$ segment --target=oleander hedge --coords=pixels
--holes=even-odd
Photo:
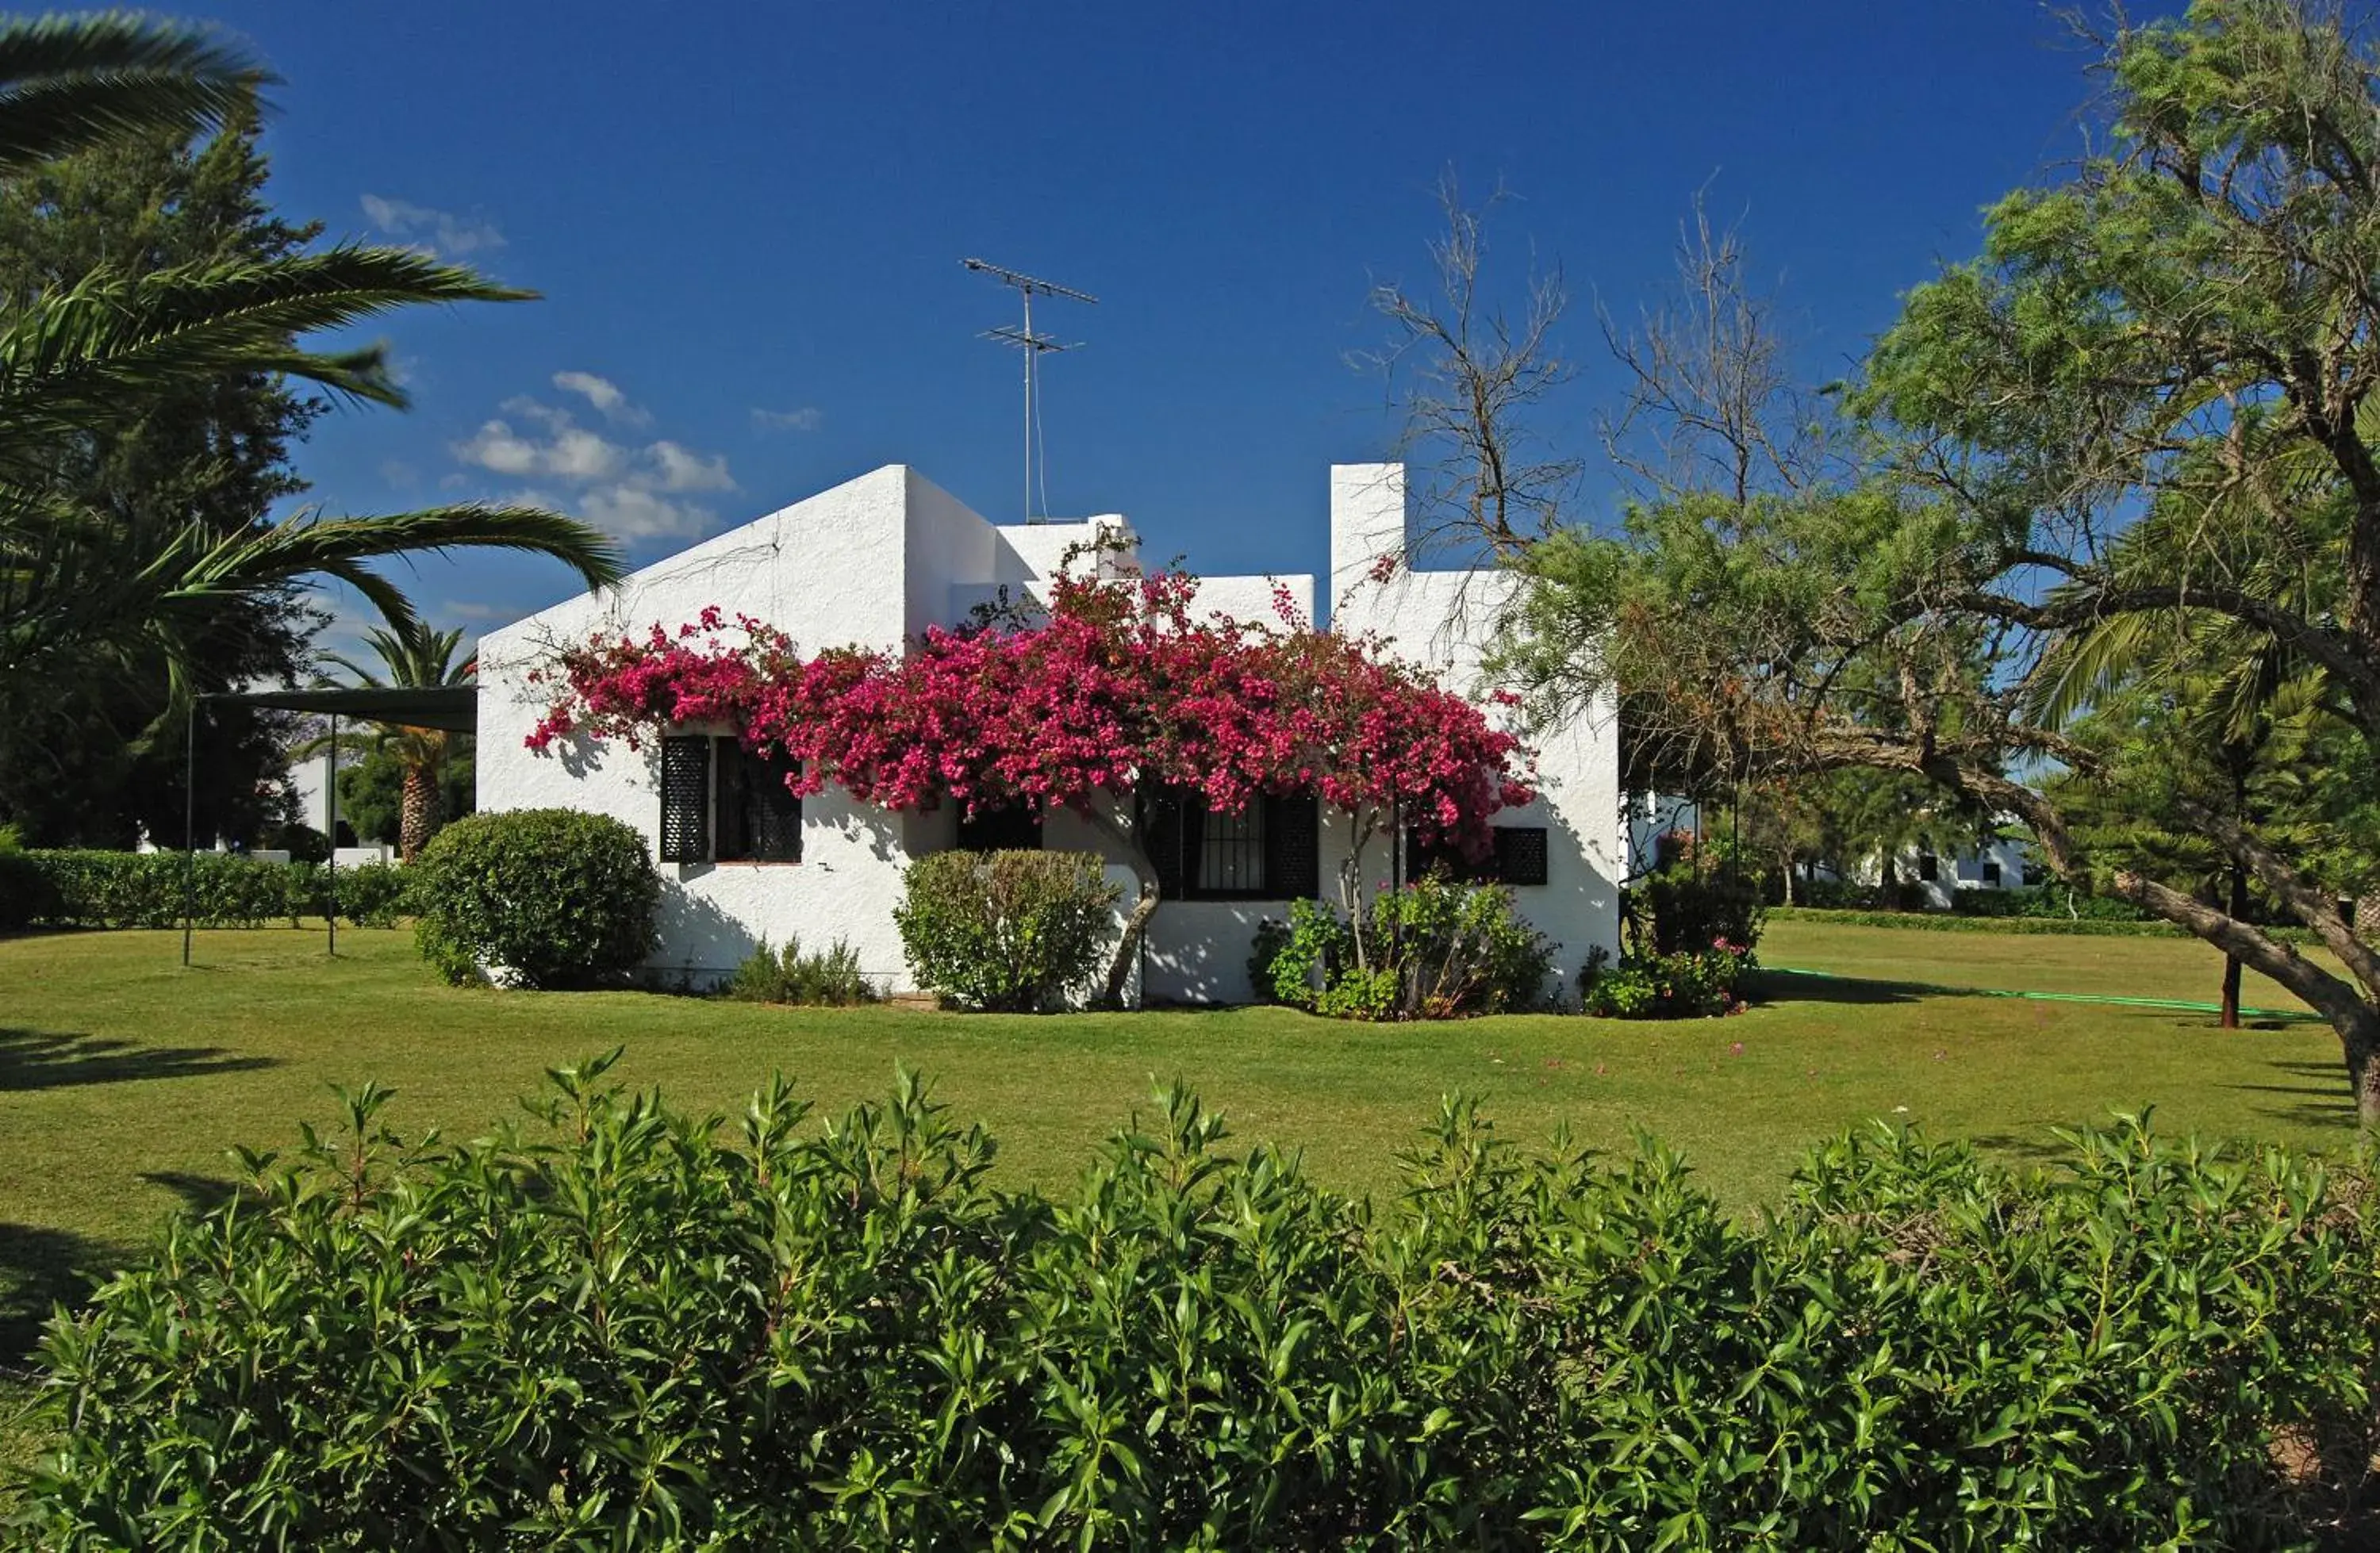
[[[558,1072],[533,1134],[410,1145],[387,1131],[377,1089],[349,1095],[346,1134],[246,1159],[250,1180],[236,1202],[172,1227],[145,1260],[50,1329],[42,1353],[56,1450],[27,1493],[26,1539],[45,1547],[309,1548],[2094,1548],[2305,1547],[2364,1481],[2375,1441],[2376,1211],[2365,1174],[2157,1139],[2139,1122],[2074,1138],[2058,1174],[2010,1175],[1962,1146],[1871,1129],[1814,1150],[1771,1217],[1731,1217],[1666,1152],[1521,1154],[1458,1100],[1409,1158],[1407,1193],[1381,1207],[1351,1202],[1309,1182],[1293,1152],[1230,1146],[1220,1121],[1175,1088],[1059,1197],[995,1187],[990,1137],[957,1124],[913,1082],[820,1128],[780,1080],[730,1125],[605,1086],[603,1060]]]

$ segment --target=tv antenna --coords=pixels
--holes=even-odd
[[[961,262],[968,270],[988,274],[1022,293],[1023,327],[1002,325],[985,331],[981,336],[1018,348],[1024,356],[1024,434],[1025,521],[1029,524],[1047,520],[1046,452],[1037,460],[1037,448],[1040,443],[1038,360],[1043,354],[1078,348],[1083,342],[1067,343],[1034,331],[1032,303],[1036,293],[1095,305],[1099,298],[1085,292],[970,257]],[[1037,519],[1034,515],[1037,461],[1039,468],[1042,517]]]

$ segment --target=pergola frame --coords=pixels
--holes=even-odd
[[[186,712],[185,904],[181,963],[190,965],[195,909],[196,714],[200,701],[327,714],[331,721],[331,738],[326,756],[326,831],[331,848],[326,875],[331,899],[327,917],[327,952],[336,954],[336,896],[337,752],[341,717],[389,725],[468,733],[477,730],[477,685],[430,686],[347,687],[208,693],[192,698]]]

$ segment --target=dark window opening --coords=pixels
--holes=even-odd
[[[1513,886],[1542,886],[1548,882],[1549,847],[1548,828],[1529,826],[1498,826],[1493,829],[1493,850],[1478,859],[1466,858],[1457,847],[1447,842],[1425,845],[1412,828],[1405,832],[1405,878],[1416,880],[1435,873],[1455,883],[1499,883]]]
[[[751,752],[735,737],[676,734],[663,739],[662,767],[661,857],[663,862],[798,862],[802,854],[802,802],[786,785],[799,768],[780,755]]]
[[[1166,788],[1143,792],[1137,819],[1142,843],[1157,870],[1161,896],[1173,899],[1290,899],[1315,895],[1320,887],[1318,803],[1312,795],[1253,798],[1237,813],[1210,811],[1196,790]]]
[[[1998,861],[1986,860],[1982,866],[1982,881],[1985,886],[1996,888],[2001,885],[2003,879],[2002,867]]]
[[[1917,861],[1917,870],[1919,880],[1928,882],[1937,881],[1939,870],[1938,858],[1929,852],[1920,853]]]
[[[1040,850],[1043,846],[1044,817],[1019,804],[997,808],[978,808],[972,817],[963,816],[958,823],[956,847],[964,851]]]

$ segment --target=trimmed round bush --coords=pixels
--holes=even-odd
[[[964,1006],[985,1011],[1043,1012],[1062,1008],[1097,971],[1119,891],[1105,879],[1101,858],[1090,853],[1017,850],[983,853],[954,851],[921,858],[905,873],[905,902],[894,913],[908,962],[921,984]]]
[[[449,981],[460,985],[497,978],[539,989],[615,984],[652,951],[660,882],[639,832],[613,819],[568,809],[530,809],[481,814],[456,820],[440,831],[409,867],[409,897],[419,951]]]

